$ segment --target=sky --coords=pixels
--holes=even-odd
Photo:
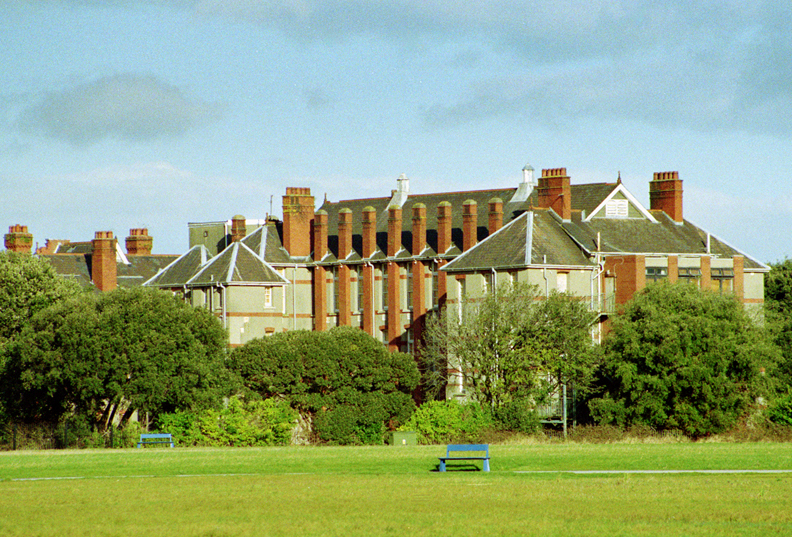
[[[224,221],[239,213],[251,219],[280,214],[286,186],[310,187],[317,201],[388,196],[402,173],[409,177],[412,194],[518,186],[526,163],[537,169],[566,167],[573,184],[621,180],[646,207],[653,172],[678,171],[684,185],[684,217],[762,263],[792,258],[792,43],[792,4],[786,1],[454,0],[83,0],[0,0],[0,227],[25,224],[41,247],[47,239],[91,240],[95,231],[112,231],[123,240],[132,228],[146,227],[154,239],[154,253],[183,253],[188,247],[188,222]]]

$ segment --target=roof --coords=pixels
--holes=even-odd
[[[455,259],[442,269],[450,272],[463,271],[516,268],[534,265],[593,266],[593,263],[565,232],[555,214],[546,209],[536,209],[524,213],[489,237]]]
[[[189,279],[193,277],[200,268],[212,257],[207,248],[202,245],[196,245],[180,256],[153,277],[144,283],[146,286],[170,288],[183,287]]]
[[[132,256],[125,256],[124,261],[117,259],[117,286],[127,288],[140,286],[174,261],[178,257],[175,255],[136,255]],[[60,254],[38,254],[39,257],[49,260],[56,272],[61,276],[76,281],[84,288],[93,287],[91,269],[91,254],[74,253]]]
[[[270,265],[247,246],[240,242],[235,242],[222,252],[205,263],[192,278],[187,281],[186,286],[201,286],[222,284],[227,285],[239,284],[256,285],[283,285],[290,283]]]
[[[402,246],[407,256],[419,256],[426,246],[437,252],[437,208],[440,203],[447,202],[452,206],[452,231],[451,236],[452,248],[461,249],[463,240],[462,229],[463,204],[469,199],[477,203],[478,240],[484,239],[488,235],[489,202],[494,198],[500,198],[504,205],[504,221],[507,222],[529,208],[530,202],[525,199],[509,204],[518,192],[518,188],[502,188],[497,189],[426,194],[408,195],[402,206]],[[384,197],[333,202],[325,201],[320,208],[328,213],[328,247],[334,256],[338,257],[338,230],[339,212],[343,209],[352,210],[352,246],[358,255],[362,254],[362,218],[364,208],[371,207],[376,210],[376,246],[383,252],[387,251],[388,208],[394,198]],[[420,251],[412,251],[412,217],[413,207],[420,202],[426,207],[427,245],[421,246]]]

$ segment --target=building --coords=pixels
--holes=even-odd
[[[44,247],[36,248],[35,255],[48,259],[57,273],[63,277],[74,280],[82,287],[105,291],[112,290],[118,287],[135,287],[140,286],[176,259],[177,255],[162,255],[152,254],[153,239],[145,228],[130,229],[130,235],[125,239],[126,253],[121,247],[111,231],[96,231],[93,241],[79,242],[47,239]],[[27,226],[17,225],[9,226],[9,231],[3,239],[7,250],[31,254],[33,247],[33,235],[28,232]]]
[[[503,281],[534,283],[546,292],[568,291],[589,302],[602,320],[594,337],[601,338],[609,315],[649,282],[661,279],[691,281],[706,289],[733,294],[749,308],[760,308],[763,303],[763,275],[769,268],[683,218],[683,186],[677,172],[657,172],[649,182],[650,208],[643,207],[621,182],[573,185],[565,168],[544,169],[537,179],[531,166],[524,167],[522,183],[509,188],[433,194],[411,194],[407,177],[400,176],[389,196],[333,202],[325,200],[317,210],[309,188],[288,187],[283,198],[283,219],[249,220],[239,214],[228,221],[189,224],[191,249],[144,284],[179,292],[192,304],[213,310],[228,327],[232,346],[275,332],[299,329],[324,330],[337,325],[358,326],[394,350],[412,351],[420,340],[426,313],[468,297],[475,298]]]

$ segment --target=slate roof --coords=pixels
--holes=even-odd
[[[449,272],[478,270],[520,268],[531,265],[593,266],[592,262],[565,232],[557,216],[547,209],[535,209],[524,213],[489,237],[455,259],[441,269]]]
[[[450,272],[524,267],[530,265],[592,266],[599,237],[600,251],[605,254],[654,254],[707,255],[728,258],[738,255],[745,256],[745,270],[766,270],[765,265],[746,255],[688,221],[678,224],[662,211],[650,211],[655,221],[645,218],[596,218],[586,221],[585,216],[589,215],[620,185],[607,183],[572,186],[572,219],[565,222],[550,209],[534,209],[521,215],[498,231],[452,261],[442,269]]]
[[[219,284],[276,285],[284,285],[290,282],[283,277],[269,264],[246,245],[241,242],[235,242],[209,261],[187,282],[187,286],[202,286]]]
[[[180,256],[171,263],[152,278],[145,282],[146,286],[169,288],[183,287],[212,256],[206,247],[202,245],[196,245]]]
[[[509,204],[518,189],[514,188],[428,194],[408,195],[402,207],[402,245],[405,251],[404,256],[419,256],[424,250],[412,252],[412,213],[414,204],[421,203],[426,206],[427,224],[427,245],[431,250],[431,254],[437,253],[437,207],[442,201],[452,204],[452,251],[440,253],[451,255],[458,254],[463,241],[462,226],[463,203],[468,200],[474,200],[477,204],[478,240],[486,238],[489,214],[489,201],[499,197],[504,203],[504,222],[508,222],[529,207],[529,200]],[[326,200],[320,208],[328,213],[328,247],[334,256],[338,256],[338,214],[341,209],[350,209],[352,213],[352,247],[359,256],[362,251],[362,217],[364,208],[370,206],[376,210],[377,247],[383,252],[387,251],[388,208],[393,198],[384,197],[330,202]]]
[[[240,241],[247,246],[257,255],[271,264],[276,265],[293,263],[289,254],[282,245],[282,241],[275,223],[270,221],[267,225],[259,227]]]
[[[125,256],[129,264],[117,260],[117,285],[124,288],[139,287],[176,259],[177,255],[141,255],[139,256]],[[61,276],[75,281],[84,288],[93,287],[91,269],[91,255],[79,253],[60,253],[56,254],[38,254],[39,257],[49,260],[56,272]]]

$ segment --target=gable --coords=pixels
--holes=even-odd
[[[596,219],[633,219],[648,220],[656,224],[655,219],[622,184],[616,184],[612,192],[585,218],[585,221],[590,221]]]

